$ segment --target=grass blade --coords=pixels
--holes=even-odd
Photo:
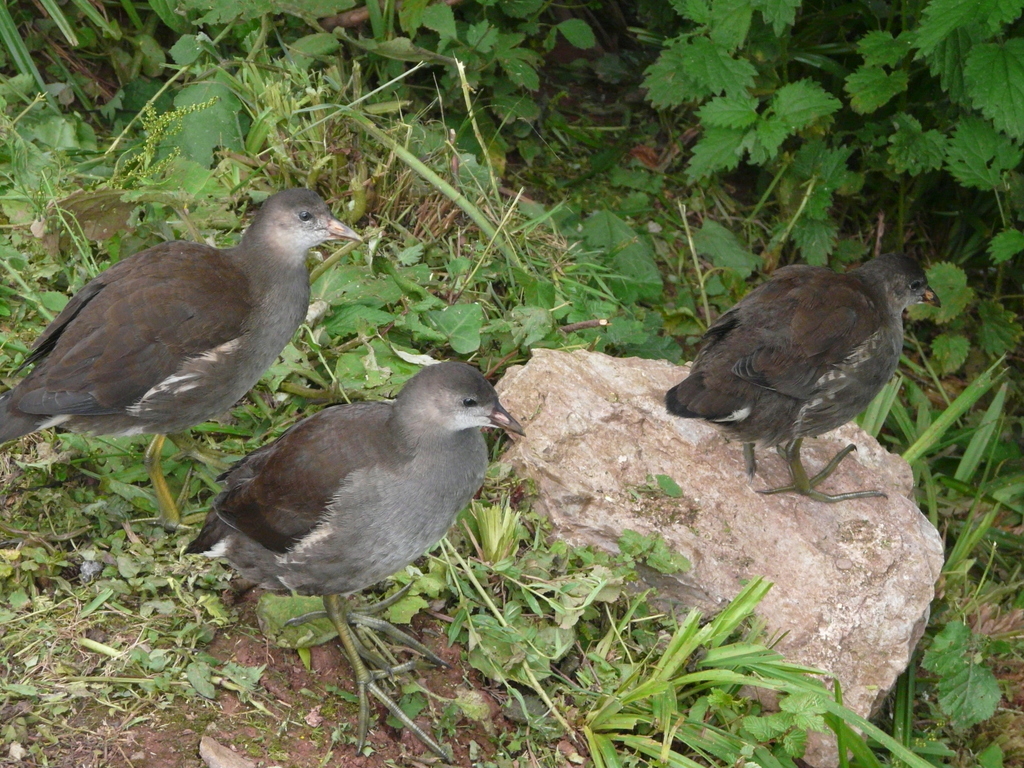
[[[1005,375],[1005,370],[1001,370],[1005,357],[1000,357],[991,367],[976,378],[953,402],[917,439],[903,454],[903,458],[912,465],[918,461],[931,451],[950,427]]]

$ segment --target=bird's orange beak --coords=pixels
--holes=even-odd
[[[930,287],[926,287],[923,293],[922,302],[937,307],[941,307],[941,302],[937,294]]]

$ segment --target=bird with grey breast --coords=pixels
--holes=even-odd
[[[885,495],[878,490],[863,490],[830,495],[815,490],[856,446],[848,445],[811,478],[807,474],[799,457],[802,440],[837,428],[861,412],[887,383],[897,367],[903,345],[903,310],[918,302],[939,303],[916,259],[894,252],[873,259],[842,275],[823,267],[796,265],[780,269],[723,315],[708,330],[687,378],[666,393],[668,412],[684,418],[699,418],[717,425],[727,436],[743,441],[748,477],[756,472],[754,446],[775,446],[789,465],[792,483],[761,493],[796,492],[825,503]]]
[[[11,390],[0,396],[0,443],[52,426],[97,435],[155,434],[144,457],[156,496],[160,523],[171,529],[179,523],[179,513],[159,463],[165,435],[184,431],[225,411],[250,389],[281,352],[307,314],[310,292],[306,250],[330,240],[362,238],[333,216],[321,198],[310,189],[289,189],[268,197],[235,248],[219,249],[200,243],[173,241],[156,245],[115,264],[82,287],[43,332],[18,370],[33,365],[31,372]],[[187,436],[170,434],[175,444],[188,444]]]
[[[226,488],[215,500],[201,532],[185,551],[225,559],[246,578],[266,588],[322,596],[326,613],[336,629],[359,686],[358,752],[366,741],[369,691],[439,756],[448,757],[445,750],[411,721],[377,683],[382,677],[412,668],[412,662],[392,668],[364,648],[348,625],[370,626],[419,651],[438,664],[445,663],[412,638],[383,621],[349,609],[343,598],[378,582],[420,557],[443,537],[456,515],[481,487],[488,464],[488,452],[480,427],[495,427],[522,435],[522,427],[501,405],[495,390],[474,367],[455,361],[426,366],[407,382],[394,401],[357,403],[330,407],[296,424],[274,442],[249,454],[221,478]],[[364,657],[376,668],[371,672],[365,667]]]

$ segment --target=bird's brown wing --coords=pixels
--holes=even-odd
[[[789,267],[778,271],[771,282],[762,287],[762,301],[752,302],[745,306],[739,322],[729,337],[729,343],[735,344],[733,374],[748,382],[797,399],[811,398],[816,382],[829,368],[840,363],[856,348],[876,332],[883,319],[857,279],[828,270],[808,267]]]
[[[284,552],[319,524],[338,489],[349,475],[361,469],[397,467],[405,458],[404,450],[388,438],[387,420],[392,411],[388,403],[358,403],[328,408],[294,426],[273,443],[254,452],[242,460],[223,477],[227,489],[215,499],[214,507],[220,520],[272,551]]]
[[[16,407],[23,412],[44,415],[104,415],[122,412],[156,385],[179,370],[185,361],[239,337],[251,306],[245,277],[223,253],[204,244],[180,242],[163,243],[125,260],[105,271],[79,291],[37,340],[27,361],[36,365],[19,387]]]

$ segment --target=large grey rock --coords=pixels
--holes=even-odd
[[[863,716],[872,712],[905,668],[925,626],[944,555],[939,534],[911,500],[912,474],[908,465],[852,423],[803,445],[804,464],[812,473],[848,442],[858,446],[821,488],[831,493],[877,487],[889,496],[826,505],[794,494],[760,495],[755,490],[788,483],[788,469],[775,451],[758,451],[759,473],[751,483],[746,477],[740,443],[729,443],[709,424],[670,416],[663,405],[664,392],[686,376],[688,369],[662,361],[615,358],[587,351],[565,352],[537,349],[528,365],[511,369],[497,387],[503,403],[523,424],[527,433],[504,457],[523,476],[534,479],[539,492],[537,507],[554,521],[557,535],[574,544],[591,544],[613,550],[623,529],[659,534],[694,564],[690,572],[656,580],[662,596],[714,614],[738,592],[744,580],[761,575],[775,584],[758,610],[772,632],[785,634],[775,648],[792,661],[827,670],[842,682],[845,703]],[[629,492],[659,473],[672,477],[683,491],[681,498]],[[817,766],[835,763],[835,751],[820,743],[808,760]]]

